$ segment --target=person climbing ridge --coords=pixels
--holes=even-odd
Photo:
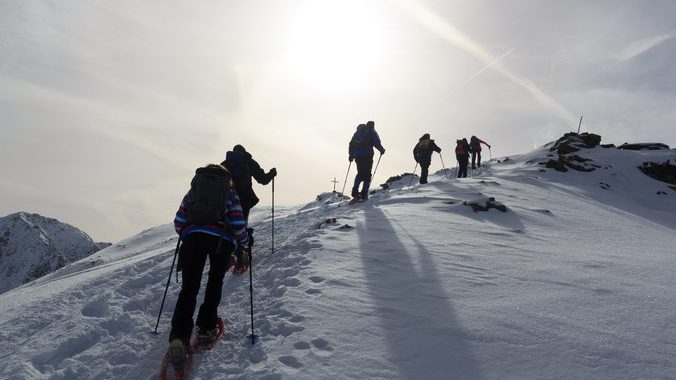
[[[481,168],[481,151],[482,149],[480,144],[485,144],[490,150],[491,146],[487,143],[473,135],[470,139],[470,147],[471,157],[472,169],[476,169],[475,163],[476,161],[477,166]]]
[[[429,182],[427,180],[429,167],[431,163],[431,159],[433,152],[441,153],[441,148],[436,145],[435,141],[431,139],[429,133],[425,133],[414,146],[413,153],[414,160],[421,166],[421,174],[419,182],[421,184],[425,184]]]
[[[356,161],[357,171],[351,193],[352,197],[356,199],[363,200],[368,199],[368,194],[371,178],[371,171],[373,163],[374,147],[379,150],[382,156],[385,152],[378,134],[375,130],[375,125],[374,121],[369,121],[365,124],[359,124],[349,143],[349,162]],[[358,189],[362,185],[361,191]]]

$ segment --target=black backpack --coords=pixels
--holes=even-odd
[[[213,225],[227,221],[227,205],[230,189],[230,173],[223,167],[219,165],[210,165],[196,170],[196,173],[191,182],[191,195],[186,206],[186,214],[187,224]]]

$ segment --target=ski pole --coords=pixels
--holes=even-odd
[[[490,158],[492,161],[492,154],[491,149],[489,146],[489,152]]]
[[[349,174],[352,162],[353,161],[350,161],[348,167],[345,179],[343,189],[342,187],[341,195],[344,196],[344,192]],[[341,196],[341,200],[338,206],[339,208],[342,203],[343,198]]]
[[[158,312],[157,322],[153,333],[158,335],[157,329],[159,325],[161,315],[166,298],[166,297],[168,290],[169,285],[171,281],[171,277],[176,260],[179,251],[179,247],[181,242],[181,237],[179,236],[176,247],[173,259],[165,289],[164,296],[163,296],[161,304],[159,314]]]
[[[272,183],[272,203],[271,210],[272,218],[271,222],[272,238],[272,242],[271,244],[272,248],[271,250],[273,254],[274,252],[274,195],[275,181],[273,176]]]
[[[251,326],[251,334],[247,337],[251,340],[251,344],[254,345],[256,340],[258,337],[254,332],[254,324],[253,293],[253,274],[252,276],[253,268],[253,256],[251,252],[249,253],[250,259],[249,267],[250,277],[250,284],[249,288],[250,292],[250,304]],[[274,178],[273,183],[274,185]]]
[[[407,187],[411,187],[413,180],[415,176],[415,172],[417,168],[418,164],[417,160],[413,171],[411,181],[410,179],[409,186]]]
[[[444,164],[443,159],[443,157],[440,152],[437,153],[439,153],[442,164],[442,167],[444,171],[445,177],[447,180],[448,178],[447,171]]]
[[[345,179],[343,188],[342,189],[341,194],[344,194],[344,189],[345,191],[346,184],[349,174],[350,169],[351,167],[352,161],[350,161],[348,167]]]
[[[372,182],[378,168],[379,163],[382,156],[382,152],[379,156],[378,160],[373,173],[371,177],[371,182]]]

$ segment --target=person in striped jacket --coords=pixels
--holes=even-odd
[[[177,364],[185,358],[186,348],[193,331],[193,318],[203,271],[208,256],[210,265],[203,303],[199,308],[196,323],[198,328],[197,339],[209,340],[216,333],[217,309],[221,301],[223,278],[232,263],[230,259],[233,253],[242,250],[250,254],[253,239],[250,239],[239,198],[234,188],[229,186],[225,208],[226,220],[215,224],[196,224],[188,222],[187,209],[193,197],[193,188],[185,195],[174,219],[174,226],[182,241],[179,252],[179,261],[182,272],[182,284],[172,319],[172,326],[170,336],[170,362]],[[205,169],[228,172],[222,166],[211,164]]]

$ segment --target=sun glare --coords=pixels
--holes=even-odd
[[[377,12],[365,2],[348,0],[339,2],[330,1],[309,1],[301,7],[291,23],[287,41],[287,49],[281,63],[288,79],[323,90],[345,90],[350,89],[369,80],[383,64],[384,58],[385,38],[384,27]]]

